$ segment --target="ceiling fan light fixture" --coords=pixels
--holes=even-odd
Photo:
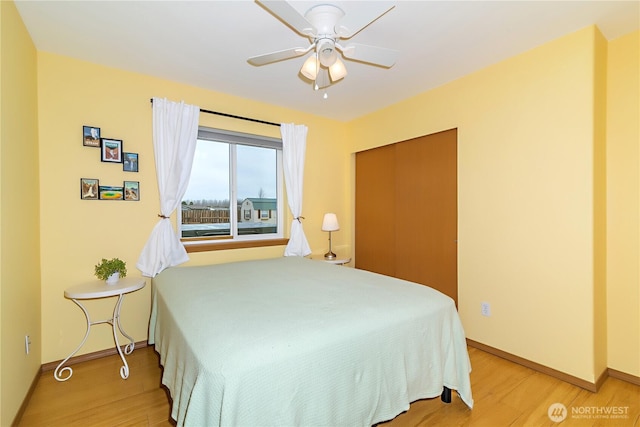
[[[318,42],[316,48],[319,60],[322,66],[327,68],[331,66],[335,63],[338,58],[337,50],[334,41],[329,39],[325,39]]]
[[[329,72],[332,82],[335,82],[343,78],[347,75],[347,71],[345,66],[343,62],[338,58],[337,58],[333,65],[329,66]]]
[[[318,67],[315,55],[311,55],[304,63],[300,71],[302,75],[311,80],[315,80],[316,79]]]
[[[288,1],[255,0],[272,14],[299,34],[309,39],[311,43],[307,48],[298,47],[286,49],[252,57],[247,60],[251,65],[258,66],[303,56],[313,49],[313,55],[306,59],[300,70],[298,76],[309,80],[313,85],[314,90],[323,90],[347,76],[347,70],[340,57],[382,67],[389,68],[395,64],[398,52],[392,49],[353,43],[343,47],[339,41],[349,39],[393,8],[385,2],[372,2],[371,6],[365,7],[362,13],[357,13],[343,20],[346,14],[340,7],[330,4],[321,4],[313,6],[303,15]]]

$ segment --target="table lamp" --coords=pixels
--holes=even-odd
[[[329,231],[329,251],[323,256],[327,259],[336,259],[336,254],[332,252],[332,248],[331,246],[332,242],[331,237],[331,232],[339,230],[339,224],[335,213],[325,213],[322,226],[322,231]]]

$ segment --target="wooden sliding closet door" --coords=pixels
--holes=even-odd
[[[392,145],[356,153],[356,169],[355,250],[356,267],[362,269],[391,276],[395,276],[395,254],[396,250],[395,239],[396,234],[395,163],[395,149]]]
[[[457,130],[454,129],[362,152],[356,154],[356,204],[355,245],[356,267],[424,284],[439,290],[457,301]]]
[[[397,206],[403,213],[402,220],[396,223],[396,277],[424,284],[439,290],[457,301],[457,134],[456,129],[433,134],[396,144],[396,197],[400,201]]]

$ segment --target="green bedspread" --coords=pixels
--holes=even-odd
[[[153,296],[149,340],[160,354],[164,369],[162,381],[169,389],[173,400],[172,415],[178,425],[201,426],[367,426],[390,419],[408,408],[411,401],[439,396],[444,386],[454,389],[469,407],[473,406],[469,377],[470,365],[464,334],[454,303],[450,298],[428,287],[364,271],[296,257],[195,267],[176,267],[165,270],[153,279]]]

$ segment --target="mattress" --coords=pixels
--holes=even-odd
[[[159,354],[163,370],[162,383],[169,389],[173,401],[171,415],[178,425],[203,426],[227,425],[250,426],[367,426],[390,419],[408,409],[411,401],[439,396],[445,386],[455,391],[470,409],[473,405],[469,374],[471,369],[463,329],[453,302],[449,297],[429,287],[361,270],[295,257],[273,259],[166,269],[152,280],[152,305],[149,340]]]

